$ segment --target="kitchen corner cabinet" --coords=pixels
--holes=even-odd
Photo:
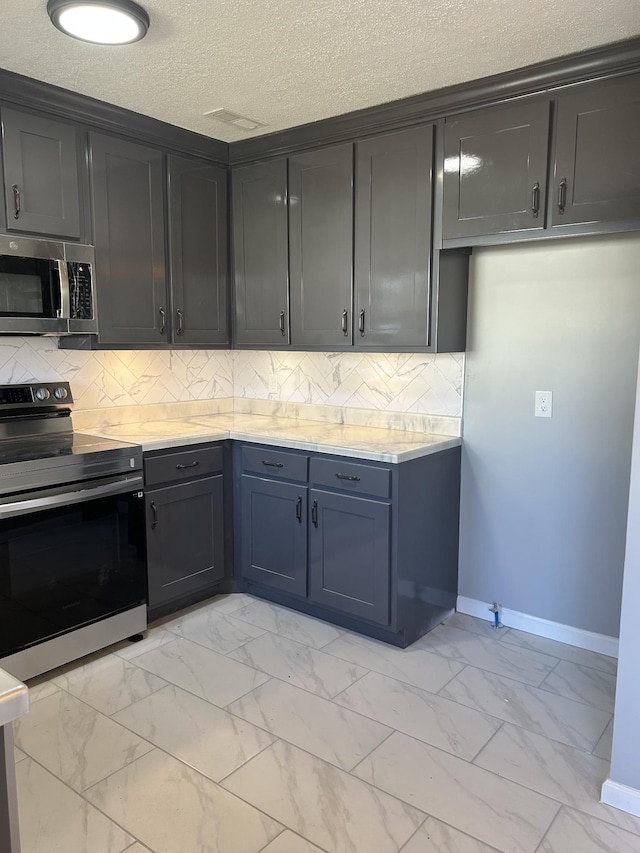
[[[169,232],[171,311],[171,339],[173,343],[200,346],[228,345],[230,341],[227,298],[228,285],[227,184],[227,170],[182,157],[169,156],[168,161],[169,195]]]
[[[151,452],[144,455],[145,499],[149,617],[153,618],[178,609],[186,604],[215,594],[226,577],[225,556],[224,446],[219,445],[198,445],[186,449]]]
[[[352,346],[353,220],[353,144],[345,144],[291,157],[289,161],[289,253],[290,275],[291,339],[297,347],[333,347]]]
[[[2,107],[0,111],[2,126],[2,156],[4,169],[5,225],[7,232],[79,240],[84,237],[82,211],[78,129],[71,124]]]
[[[131,142],[92,133],[90,137],[91,174],[96,262],[95,274],[100,344],[143,344],[162,343],[168,340],[168,314],[165,251],[164,202],[164,168],[162,152]]]
[[[623,220],[640,220],[640,74],[629,78],[589,85],[585,84],[568,89],[557,97],[557,112],[552,202],[550,206],[552,229],[579,223],[613,223]]]
[[[355,271],[355,344],[362,348],[381,348],[397,346],[424,348],[429,344],[429,314],[432,243],[433,148],[434,126],[428,125],[358,142],[356,146]]]
[[[236,344],[257,347],[281,346],[289,344],[288,252],[287,199],[287,160],[276,161],[235,169],[232,176],[232,223],[236,305]]]
[[[443,238],[470,237],[508,232],[543,229],[545,224],[545,211],[550,104],[546,99],[480,110],[449,118],[445,120],[443,191]]]
[[[235,445],[234,480],[236,487],[236,580],[240,589],[400,646],[408,645],[439,622],[454,608],[457,594],[457,569],[460,469],[460,447],[396,465],[291,450],[265,445]]]

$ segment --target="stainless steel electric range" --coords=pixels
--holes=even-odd
[[[73,432],[70,407],[72,397],[68,382],[0,386],[0,667],[22,680],[27,679],[146,629],[146,575],[142,455],[141,447]]]

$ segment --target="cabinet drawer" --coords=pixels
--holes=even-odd
[[[222,471],[223,465],[223,447],[197,447],[192,450],[145,458],[144,463],[145,483],[146,487],[162,483],[180,482],[189,479]]]
[[[310,467],[310,481],[315,484],[338,488],[351,492],[378,496],[384,498],[391,497],[391,471],[385,468],[373,467],[343,461],[313,458]]]
[[[307,482],[308,457],[304,455],[272,450],[269,446],[259,448],[247,447],[242,447],[242,466],[245,471],[303,482]]]

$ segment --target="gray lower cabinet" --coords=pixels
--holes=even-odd
[[[225,577],[225,517],[223,475],[223,451],[221,447],[196,446],[180,451],[161,451],[145,455],[145,507],[148,581],[148,605],[150,618],[175,610],[187,603],[215,594]]]
[[[312,489],[309,496],[310,506],[309,565],[309,600],[357,617],[388,626],[390,618],[390,532],[391,506],[387,503],[357,496]]]
[[[550,110],[550,101],[545,99],[479,110],[445,119],[444,142],[443,209],[442,233],[444,239],[544,229]]]
[[[271,588],[299,596],[305,596],[307,592],[307,487],[295,484],[243,474],[241,478],[241,512],[243,533],[241,543],[241,571],[243,577]]]
[[[395,465],[259,445],[235,445],[234,450],[236,587],[342,626],[405,647],[441,621],[455,606],[457,591],[460,447]]]
[[[227,298],[228,288],[227,170],[182,157],[170,156],[168,160],[169,192],[169,228],[170,284],[172,299],[171,322],[171,339],[173,343],[205,346],[228,345],[230,341]]]
[[[2,121],[2,154],[4,169],[6,231],[81,240],[84,233],[81,212],[78,131],[74,125],[9,109],[2,108],[0,117]]]
[[[552,203],[550,207],[552,228],[581,223],[612,223],[624,220],[640,220],[640,74],[618,80],[570,88],[558,97]]]
[[[110,344],[142,344],[167,342],[169,330],[165,252],[164,201],[164,169],[162,152],[123,140],[92,133],[90,137],[91,167],[96,265],[95,275],[100,342]]]
[[[287,160],[276,161],[235,169],[232,176],[232,203],[233,257],[236,303],[236,343],[240,345],[261,346],[280,346],[289,344],[288,253],[287,199]]]
[[[291,322],[291,341],[296,347],[352,346],[353,220],[353,144],[345,144],[291,157],[289,161],[289,242]]]
[[[358,142],[356,147],[355,286],[355,344],[360,347],[414,346],[423,348],[429,344],[429,307],[432,240],[432,190],[434,126],[429,125]]]

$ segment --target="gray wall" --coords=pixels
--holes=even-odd
[[[465,385],[459,594],[546,619],[609,636],[618,636],[638,349],[640,338],[640,238],[633,234],[473,250],[471,269],[469,330]],[[534,418],[534,390],[553,391],[553,418]]]
[[[614,781],[640,790],[640,739],[638,735],[638,714],[640,706],[640,621],[638,614],[640,607],[640,373],[638,377],[636,412],[630,492],[620,634],[618,678],[617,683],[612,760],[610,778]]]

